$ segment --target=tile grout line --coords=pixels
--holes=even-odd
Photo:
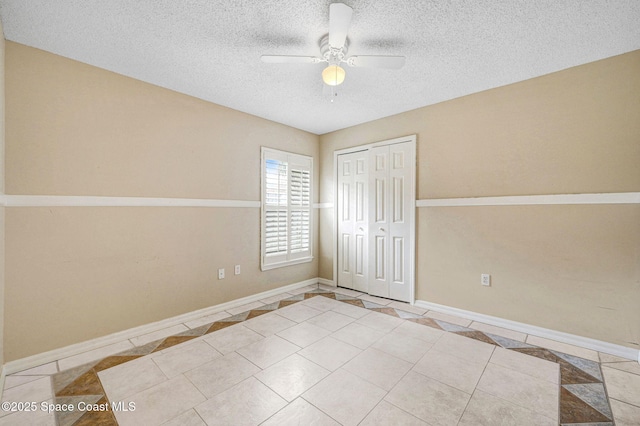
[[[416,374],[422,374],[414,370],[414,366],[420,361],[416,361],[413,365],[413,367],[406,372],[394,386],[390,391],[387,391],[386,395],[380,400],[386,402],[417,419],[422,420],[422,419],[415,415],[405,410],[401,407],[399,407],[395,404],[385,399],[391,392],[397,384],[401,382],[403,378],[407,376],[412,371]],[[442,336],[439,336],[433,343],[437,342]],[[375,409],[379,403],[371,409],[369,413]],[[460,418],[457,422],[459,423]],[[466,411],[466,405],[465,408]],[[436,379],[431,379],[434,380]],[[464,415],[464,410],[463,413]]]
[[[622,404],[630,405],[630,406],[639,408],[640,410],[640,405],[637,405],[633,403],[623,401],[617,398],[610,397],[612,398],[609,399],[612,399]]]
[[[480,376],[469,399],[466,404],[464,409],[459,419],[458,420],[458,425],[464,416],[464,414],[468,408],[470,403],[473,398],[474,395],[478,389],[478,385],[481,379],[485,372],[488,365],[491,361],[491,357],[492,357],[494,353],[496,348],[494,347],[489,358],[487,362],[483,368],[482,374],[480,374]],[[501,399],[503,398],[498,397],[494,395],[494,397],[496,397]],[[559,400],[558,402],[558,408],[559,406]]]
[[[602,370],[602,363],[599,363],[598,366],[600,373],[603,377],[602,384],[604,390],[605,398],[607,402],[609,409],[611,413],[611,419],[613,426],[616,424],[615,419],[613,413],[613,409],[611,406],[610,399],[606,383],[604,379],[604,373]],[[598,358],[600,359],[599,355]]]

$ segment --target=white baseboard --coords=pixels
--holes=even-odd
[[[323,278],[318,278],[317,280],[319,284],[323,284],[329,286],[336,287],[336,283],[332,280],[327,279]]]
[[[332,280],[321,278],[314,278],[228,302],[173,317],[76,344],[71,345],[9,362],[0,367],[0,398],[4,386],[5,376],[11,374],[69,357],[173,326],[194,320],[201,317],[270,297],[284,292],[319,283],[331,286],[336,286]],[[640,351],[635,349],[597,340],[522,323],[433,303],[417,300],[414,305],[421,308],[454,315],[483,323],[497,326],[586,348],[640,362]]]
[[[417,300],[414,305],[421,308],[462,317],[467,319],[516,331],[539,337],[545,338],[609,354],[640,362],[640,351],[635,349],[598,340],[540,327],[505,319],[456,308],[424,301]]]
[[[5,383],[6,373],[6,368],[5,368],[2,366],[0,366],[0,400],[2,400],[2,397]]]
[[[0,379],[4,380],[4,376],[52,362],[123,341],[197,319],[201,317],[213,314],[273,296],[288,291],[315,284],[320,280],[314,278],[260,293],[217,305],[136,327],[90,340],[45,352],[24,358],[8,362],[4,365]]]

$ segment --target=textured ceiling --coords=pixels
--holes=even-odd
[[[6,39],[34,47],[219,104],[314,133],[321,134],[461,96],[527,79],[634,50],[640,49],[640,0],[447,0],[377,0],[373,1],[343,0],[355,10],[349,36],[349,53],[361,55],[405,55],[407,64],[400,70],[346,68],[347,76],[334,103],[324,92],[321,78],[322,64],[266,64],[259,61],[262,54],[285,55],[319,55],[319,39],[328,32],[329,1],[320,0],[0,0],[0,13]]]

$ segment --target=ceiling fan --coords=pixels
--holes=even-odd
[[[322,78],[325,84],[332,86],[337,86],[344,82],[346,74],[341,64],[346,64],[351,67],[365,67],[395,69],[401,68],[405,62],[405,56],[389,56],[371,55],[347,56],[349,42],[347,36],[351,21],[353,12],[352,8],[342,3],[332,3],[330,7],[329,33],[320,39],[320,56],[262,55],[261,60],[266,63],[306,63],[310,64],[327,63],[327,67],[322,71]]]

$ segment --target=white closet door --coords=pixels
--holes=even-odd
[[[368,199],[367,195],[368,177],[368,155],[366,150],[353,153],[338,155],[338,216],[337,220],[338,230],[338,285],[344,287],[367,292],[368,213]]]
[[[413,146],[407,142],[385,146],[375,147],[370,150],[369,186],[370,190],[369,215],[371,227],[369,249],[369,294],[407,302],[411,301],[411,288],[413,284],[412,263],[412,253],[413,247],[411,235],[415,204],[414,169],[414,155]]]

